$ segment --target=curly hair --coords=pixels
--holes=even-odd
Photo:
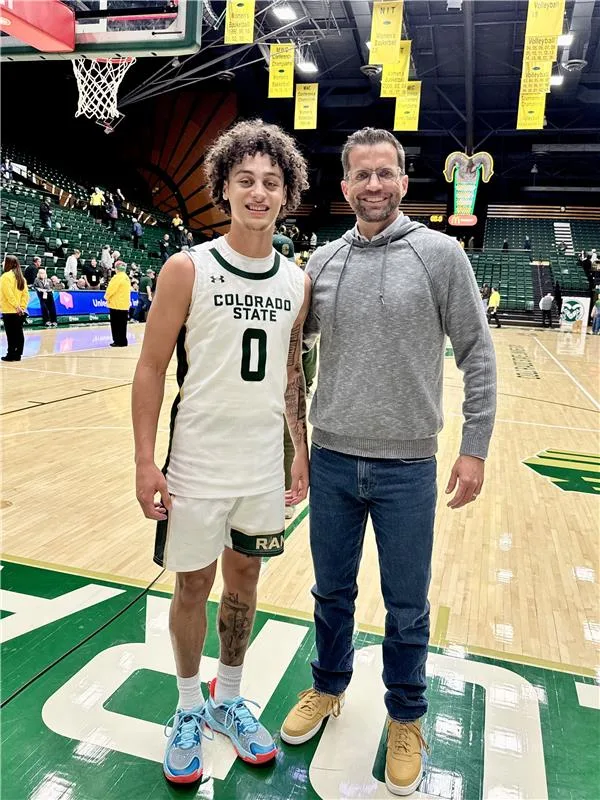
[[[245,156],[253,156],[258,153],[268,155],[273,163],[281,168],[287,193],[287,200],[281,211],[279,217],[295,210],[300,203],[302,192],[308,188],[306,160],[299,151],[295,141],[278,126],[264,123],[260,118],[238,123],[219,137],[208,151],[205,160],[205,165],[212,202],[220,209],[229,215],[231,211],[230,204],[223,196],[224,185],[233,167],[242,162]]]

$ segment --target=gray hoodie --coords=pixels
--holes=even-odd
[[[312,439],[317,445],[348,454],[374,458],[420,459],[430,457],[437,452],[437,435],[443,426],[442,387],[446,334],[453,345],[456,364],[464,372],[464,422],[460,454],[486,458],[494,421],[496,400],[495,355],[478,287],[468,259],[456,241],[402,215],[370,241],[362,236],[356,227],[338,239],[316,250],[306,267],[313,284],[311,309],[305,325],[305,341],[310,346],[321,333],[318,385],[309,416],[314,429]]]

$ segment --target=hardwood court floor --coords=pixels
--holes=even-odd
[[[600,620],[597,604],[600,484],[599,390],[600,336],[578,339],[553,330],[493,329],[499,368],[498,420],[486,470],[486,483],[479,501],[456,513],[447,509],[444,489],[460,443],[462,379],[448,350],[444,382],[446,422],[438,456],[439,496],[431,593],[433,644],[464,646],[472,653],[547,665],[592,676],[597,668]],[[106,326],[27,333],[26,356],[21,363],[1,365],[2,405],[2,551],[6,559],[104,575],[127,584],[146,584],[161,573],[152,562],[153,524],[143,518],[135,500],[129,392],[144,329],[139,325],[130,327],[130,348],[116,351],[109,349],[110,334]],[[286,555],[267,563],[260,581],[259,601],[263,609],[286,611],[298,617],[311,614],[312,572],[305,515],[286,538]],[[357,622],[364,630],[380,633],[384,620],[375,547],[369,530],[360,576]],[[168,414],[176,389],[174,362],[169,369],[158,437],[159,463],[166,451]],[[166,573],[159,578],[159,588],[172,588],[172,575]]]

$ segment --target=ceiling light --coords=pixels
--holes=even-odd
[[[306,74],[313,74],[318,72],[318,67],[314,62],[309,60],[298,62],[297,66],[300,71]]]
[[[569,47],[573,42],[575,36],[571,33],[566,33],[568,34],[563,34],[558,37],[558,46],[563,47]]]
[[[538,172],[538,168],[536,164],[534,163],[530,171],[533,174],[537,174]]]
[[[564,80],[564,76],[562,75],[551,75],[550,81],[550,85],[553,86],[559,86],[563,84]]]
[[[277,18],[282,21],[292,21],[297,19],[297,15],[294,10],[290,6],[286,4],[282,4],[275,7],[273,10],[274,13]]]

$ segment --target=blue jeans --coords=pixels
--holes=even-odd
[[[383,681],[386,687],[385,703],[391,719],[408,722],[420,718],[427,710],[425,672],[429,634],[429,606],[427,595],[430,581],[436,494],[436,459],[408,460],[370,459],[347,455],[313,445],[311,451],[310,538],[316,583],[312,591],[315,602],[315,619],[317,659],[312,663],[314,686],[320,692],[337,695],[345,690],[352,676],[354,611],[358,592],[357,581],[367,519],[371,515],[378,550],[382,593],[386,610],[385,633],[383,644]]]
[[[592,334],[596,334],[600,333],[600,312],[598,312],[594,318],[592,322]]]

